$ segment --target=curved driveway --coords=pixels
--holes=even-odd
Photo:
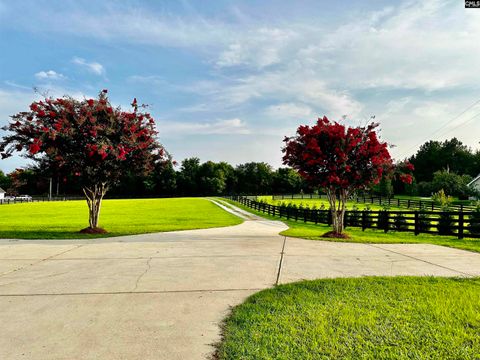
[[[281,222],[267,221],[229,206],[230,210],[246,219],[244,223],[233,227],[143,235],[96,240],[42,241],[0,240],[0,323],[2,327],[0,338],[0,359],[169,359],[206,359],[212,351],[211,344],[219,340],[219,324],[230,308],[258,290],[286,282],[324,277],[385,275],[480,276],[480,254],[431,245],[374,245],[312,241],[286,238],[277,234],[287,227]]]

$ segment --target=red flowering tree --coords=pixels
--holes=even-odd
[[[85,194],[89,209],[89,227],[83,230],[87,232],[104,232],[98,226],[102,199],[111,185],[115,184],[126,169],[148,174],[160,162],[170,161],[169,156],[156,138],[155,122],[151,115],[138,106],[134,98],[131,111],[124,111],[120,108],[113,108],[107,96],[107,91],[103,90],[96,99],[87,99],[80,101],[69,97],[57,98],[49,98],[30,104],[30,110],[13,115],[10,123],[2,129],[10,132],[0,143],[0,151],[2,158],[10,157],[15,151],[24,151],[24,156],[38,162],[45,168],[58,175],[73,175],[77,177]]]
[[[376,132],[377,124],[373,123],[365,127],[347,127],[336,122],[331,122],[325,117],[312,126],[300,126],[297,130],[296,136],[285,139],[283,163],[290,166],[314,186],[325,190],[329,201],[332,215],[333,231],[333,236],[341,236],[344,229],[344,218],[346,201],[356,190],[365,189],[374,184],[378,183],[384,173],[393,171],[393,164],[388,149],[387,143],[380,141]]]

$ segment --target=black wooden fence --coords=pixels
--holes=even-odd
[[[54,197],[50,198],[47,196],[35,196],[30,199],[26,198],[10,198],[0,199],[0,205],[16,204],[20,203],[39,202],[60,201],[80,200],[84,200],[86,198],[84,197],[80,196],[76,196]]]
[[[416,235],[423,233],[455,236],[461,239],[465,237],[480,238],[480,212],[475,211],[471,212],[457,211],[446,212],[442,211],[428,211],[424,210],[410,211],[393,211],[347,210],[345,214],[345,227],[359,227],[363,230],[368,229],[377,229],[386,232],[393,231],[412,232]],[[279,206],[257,201],[243,196],[231,196],[227,198],[238,202],[257,211],[270,215],[297,221],[331,225],[332,219],[330,210],[324,210],[294,207],[295,206]]]
[[[363,195],[359,196],[353,196],[349,199],[358,203],[373,204],[383,206],[387,206],[420,210],[441,211],[442,207],[431,200],[410,199],[392,198],[368,195]],[[272,195],[273,200],[303,199],[327,199],[326,195],[320,194],[286,194],[282,195]],[[460,204],[453,204],[449,206],[452,211],[474,211],[476,207],[472,205]]]
[[[402,208],[415,209],[420,210],[422,209],[434,211],[441,211],[442,207],[431,200],[430,200],[391,198],[376,196],[356,196],[352,199],[359,203],[367,203],[380,205],[391,206]],[[472,205],[460,204],[452,204],[448,207],[454,211],[474,211],[476,207]]]

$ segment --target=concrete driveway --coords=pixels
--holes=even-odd
[[[266,221],[237,210],[237,214],[247,219],[243,224],[234,227],[144,235],[98,240],[78,241],[0,241],[0,359],[183,359],[207,359],[213,348],[211,344],[219,340],[219,323],[233,306],[241,302],[252,293],[279,283],[326,277],[377,275],[480,276],[480,254],[431,245],[372,245],[311,241],[286,238],[278,235],[286,226],[280,222]]]

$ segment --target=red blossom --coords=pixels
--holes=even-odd
[[[392,164],[386,143],[380,142],[375,132],[376,124],[361,128],[350,128],[336,122],[331,122],[324,116],[313,126],[299,126],[296,137],[286,137],[283,160],[284,164],[291,166],[313,185],[333,189],[344,189],[350,192],[356,189],[366,188],[377,181]]]
[[[42,142],[40,139],[34,139],[33,144],[32,142],[29,146],[29,151],[31,155],[35,155],[37,153],[41,150]]]

